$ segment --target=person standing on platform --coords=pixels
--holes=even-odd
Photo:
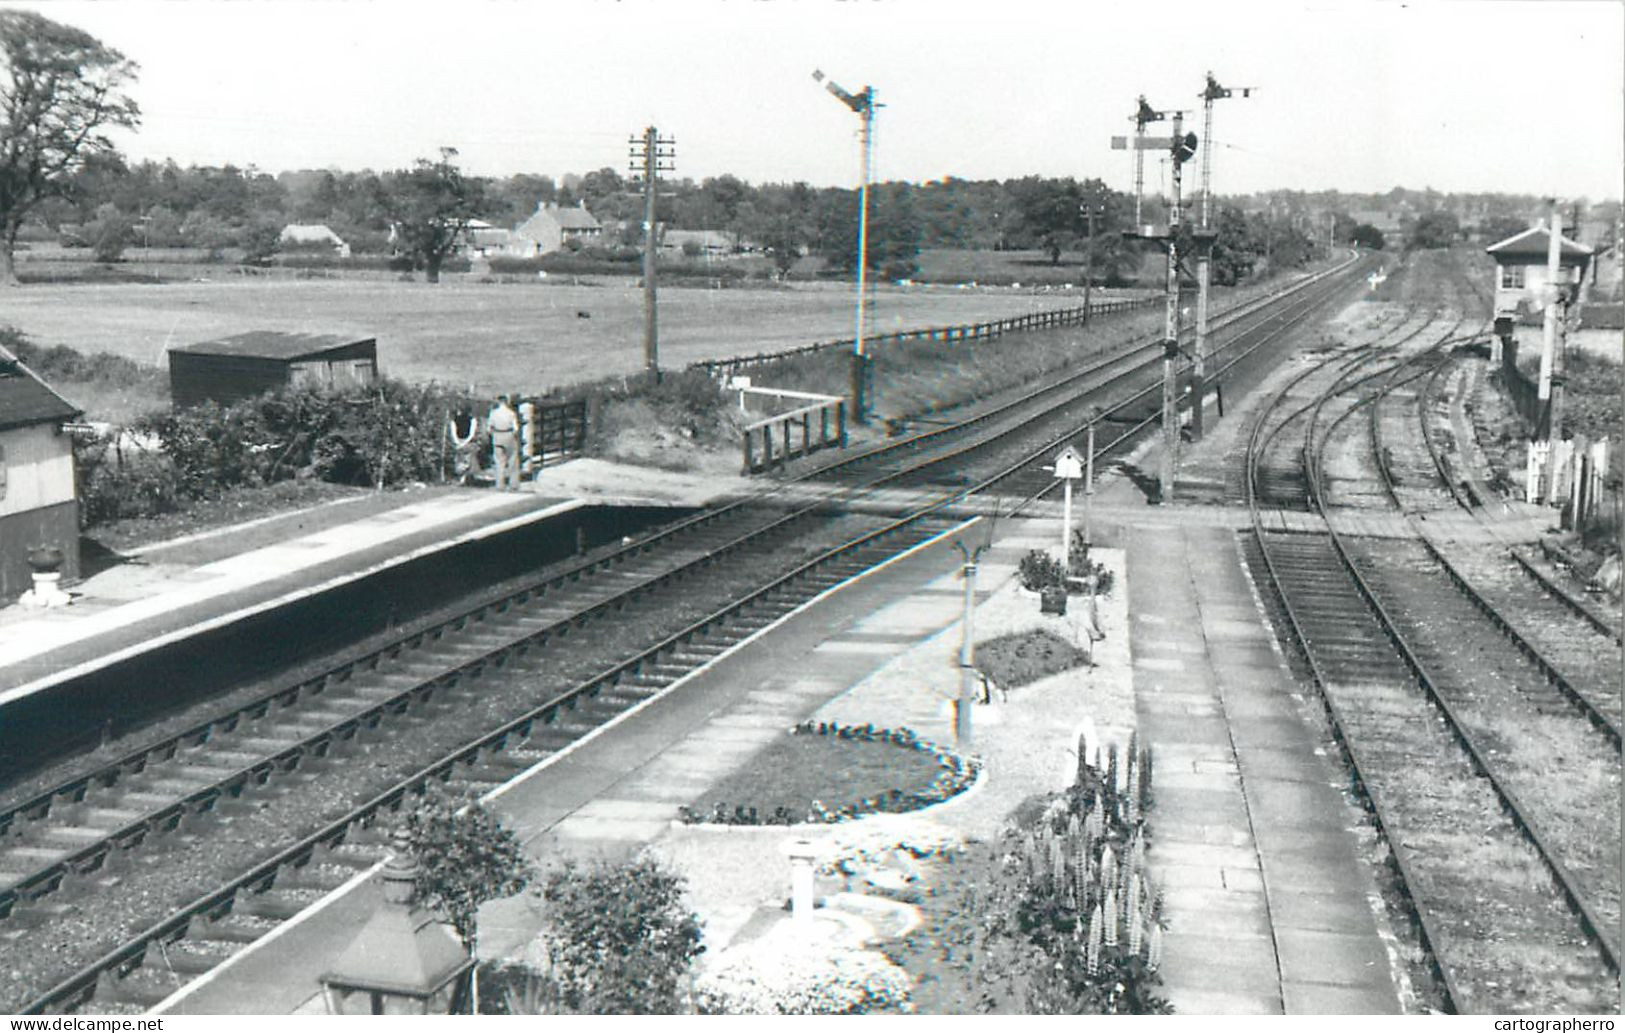
[[[487,427],[491,437],[495,483],[498,491],[519,490],[519,424],[517,415],[509,403],[509,396],[505,394],[498,397],[488,416]]]
[[[448,436],[453,447],[453,473],[459,485],[466,485],[477,472],[479,447],[477,441],[479,425],[477,418],[471,410],[472,406],[464,406],[451,416],[448,427]]]

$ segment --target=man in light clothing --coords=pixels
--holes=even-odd
[[[519,491],[519,420],[509,403],[509,395],[500,395],[488,416],[487,426],[492,442],[495,487],[500,491]]]

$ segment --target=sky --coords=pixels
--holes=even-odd
[[[804,180],[816,186],[855,184],[859,173],[858,118],[811,79],[815,68],[852,91],[876,88],[875,171],[879,179],[1099,177],[1120,190],[1131,187],[1130,156],[1110,149],[1143,92],[1157,109],[1195,108],[1189,128],[1200,133],[1203,75],[1258,91],[1215,104],[1213,171],[1216,194],[1292,189],[1492,191],[1599,200],[1625,193],[1625,0],[1321,0],[1292,2],[1070,0],[184,0],[0,2],[82,28],[141,64],[133,94],[145,113],[140,131],[116,137],[128,158],[261,168],[395,169],[454,145],[466,171],[486,175],[627,170],[627,138],[651,125],[676,141],[676,176],[698,179],[729,172],[753,183]],[[1159,185],[1159,162],[1147,159],[1147,189]]]

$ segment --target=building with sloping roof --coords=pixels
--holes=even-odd
[[[729,233],[713,230],[688,230],[668,229],[661,235],[660,251],[669,255],[680,255],[691,251],[696,254],[716,257],[729,254],[736,250],[734,239]]]
[[[584,206],[564,207],[549,202],[540,204],[534,214],[514,229],[509,253],[526,257],[551,253],[561,250],[573,241],[583,245],[597,243],[602,237],[603,227]]]
[[[1540,309],[1546,304],[1544,292],[1548,282],[1547,271],[1550,236],[1545,226],[1535,226],[1492,244],[1484,249],[1496,262],[1495,315],[1500,316],[1516,313],[1520,307]],[[1559,284],[1578,285],[1583,302],[1586,277],[1592,258],[1592,249],[1559,235]]]
[[[350,257],[351,251],[350,246],[329,227],[323,224],[289,224],[283,228],[279,236],[279,243],[285,247],[292,247],[296,249],[331,249],[332,253],[340,257],[346,258]]]
[[[29,552],[40,546],[60,548],[64,556],[62,572],[69,579],[79,576],[79,523],[72,441],[62,424],[76,420],[82,411],[57,393],[10,352],[0,346],[0,601],[14,599],[33,586],[27,559]]]
[[[178,408],[209,401],[224,404],[286,386],[311,383],[334,387],[373,384],[378,376],[375,338],[265,331],[255,331],[210,341],[174,347],[168,351],[172,402]]]

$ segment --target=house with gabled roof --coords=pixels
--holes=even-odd
[[[79,575],[79,520],[72,438],[63,425],[77,420],[83,412],[56,392],[9,351],[0,346],[0,602],[15,599],[33,586],[27,555],[38,547],[61,549],[63,557],[62,574],[71,580]]]
[[[555,252],[563,249],[573,241],[583,245],[598,243],[603,234],[603,227],[584,206],[569,207],[547,202],[539,205],[535,213],[515,228],[510,249],[511,254],[529,257]]]

